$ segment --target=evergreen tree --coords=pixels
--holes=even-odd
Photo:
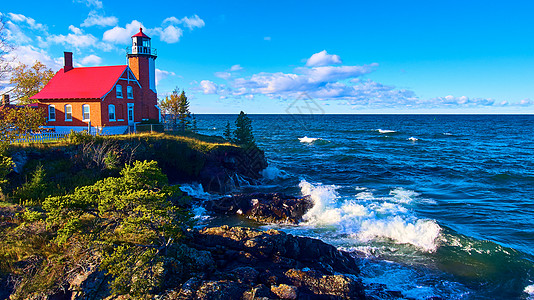
[[[234,140],[235,143],[241,145],[255,144],[254,137],[252,131],[252,126],[251,121],[245,113],[241,111],[235,122],[236,126],[236,130],[234,132],[235,139]]]
[[[232,134],[231,130],[230,123],[228,120],[223,134],[223,135],[226,140],[231,141],[232,139]]]
[[[189,110],[189,104],[187,96],[185,95],[185,91],[182,90],[182,92],[179,97],[178,100],[178,111],[179,113],[178,118],[180,123],[181,129],[183,132],[187,129],[188,129],[191,123],[190,121],[191,115],[190,111]]]

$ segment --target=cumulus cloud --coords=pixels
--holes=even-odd
[[[145,28],[140,21],[134,20],[124,27],[117,26],[104,32],[103,40],[106,41],[118,44],[127,44],[131,36],[138,32],[139,28],[142,27],[147,35],[151,35],[158,36],[161,41],[171,44],[179,42],[180,39],[183,35],[183,29],[177,26],[182,25],[190,29],[203,27],[205,22],[196,15],[190,18],[186,17],[179,19],[173,16],[163,20],[162,26],[153,28]]]
[[[156,85],[162,80],[170,76],[174,76],[176,75],[174,72],[168,71],[163,70],[159,69],[156,68],[155,73],[155,77]]]
[[[464,96],[457,97],[450,95],[447,96],[434,98],[429,100],[428,103],[430,105],[442,107],[465,107],[486,106],[491,106],[495,105],[495,100],[488,98],[471,98]]]
[[[105,16],[100,15],[95,11],[91,11],[88,16],[81,25],[81,27],[87,27],[96,26],[105,27],[110,26],[114,26],[118,23],[118,19],[116,17],[112,16],[105,17]]]
[[[181,36],[183,35],[183,30],[179,28],[172,25],[170,25],[164,28],[158,28],[160,27],[151,30],[150,32],[156,35],[159,35],[161,41],[168,43],[175,43],[179,41]]]
[[[336,64],[340,64],[342,63],[341,59],[338,55],[334,55],[328,54],[326,50],[313,54],[307,61],[306,66],[310,67],[323,66],[331,65]]]
[[[218,90],[217,86],[218,85],[213,82],[208,80],[202,80],[200,83],[200,85],[202,89],[204,94],[217,94],[217,90]]]
[[[526,98],[528,99],[523,99],[517,103],[521,106],[530,106],[534,105],[534,101],[530,99]]]
[[[202,80],[198,88],[205,94],[216,94],[223,98],[231,97],[236,98],[252,99],[256,96],[261,95],[276,99],[296,99],[303,93],[318,100],[341,100],[354,106],[365,105],[393,106],[400,103],[414,103],[420,101],[414,92],[386,85],[370,80],[364,80],[362,77],[372,72],[379,66],[375,63],[359,66],[333,66],[329,64],[341,62],[340,58],[326,53],[309,61],[312,66],[296,67],[293,72],[276,72],[272,73],[266,72],[257,73],[247,77],[239,77],[235,78],[231,72],[243,69],[237,64],[225,72],[216,72],[216,76],[228,81],[228,85],[218,84],[208,80]]]
[[[238,64],[231,66],[232,67],[228,70],[232,72],[243,70],[243,66],[242,68],[239,64]]]
[[[38,23],[32,18],[22,15],[23,14],[8,13],[8,16],[13,22],[18,23],[24,23],[28,25],[32,30],[39,30],[46,31],[47,27],[45,25]]]
[[[117,26],[104,32],[103,36],[103,40],[108,42],[120,44],[127,44],[130,40],[132,36],[140,30],[138,29],[143,27],[142,23],[136,20],[133,20],[128,24],[124,27]]]
[[[191,17],[184,17],[181,19],[179,19],[173,16],[165,19],[162,23],[163,25],[170,24],[180,25],[181,24],[190,29],[191,30],[195,28],[201,28],[205,26],[205,22],[196,14]]]
[[[97,65],[101,64],[102,60],[99,56],[92,54],[85,57],[81,60],[81,64],[84,65]]]
[[[74,0],[74,2],[85,4],[88,7],[92,7],[100,9],[103,8],[103,4],[101,0]]]
[[[229,72],[216,72],[213,74],[217,77],[227,80],[231,78],[232,74]]]
[[[95,46],[99,44],[99,42],[97,38],[90,34],[84,34],[82,30],[72,25],[69,26],[70,33],[66,35],[49,35],[46,42],[66,45],[70,45],[76,48],[83,48],[88,47]]]
[[[52,58],[48,53],[43,50],[30,45],[25,45],[23,46],[19,46],[9,53],[6,56],[7,61],[12,61],[15,67],[18,63],[22,63],[28,65],[33,65],[37,61],[38,61],[44,64],[49,68],[55,71],[59,70],[63,65],[63,58]]]

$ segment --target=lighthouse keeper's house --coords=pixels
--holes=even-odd
[[[47,123],[45,127],[52,129],[59,133],[67,133],[71,131],[91,130],[93,132],[99,131],[106,134],[121,134],[126,132],[139,122],[149,120],[159,120],[161,116],[157,103],[157,94],[155,80],[155,60],[157,56],[157,51],[151,47],[151,40],[140,28],[139,32],[132,36],[132,46],[127,55],[129,65],[90,67],[73,67],[72,52],[65,52],[65,64],[41,91],[31,98],[47,109]]]

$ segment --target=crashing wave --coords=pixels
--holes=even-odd
[[[348,236],[360,242],[364,243],[374,240],[389,239],[398,244],[411,244],[426,252],[434,252],[438,246],[438,238],[442,228],[433,220],[427,220],[417,219],[404,205],[412,203],[418,194],[415,192],[402,189],[396,189],[390,192],[390,197],[382,198],[375,198],[371,192],[360,192],[354,199],[342,200],[336,190],[340,187],[329,185],[315,185],[303,180],[299,184],[302,194],[309,196],[315,205],[303,216],[302,226],[323,227],[334,227],[338,234]]]
[[[380,134],[395,133],[397,132],[393,130],[389,130],[377,129],[377,130]]]

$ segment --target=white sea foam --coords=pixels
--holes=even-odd
[[[202,185],[199,183],[193,183],[189,184],[181,184],[179,189],[186,193],[192,197],[205,200],[207,199],[211,199],[212,195],[204,191]]]
[[[525,286],[524,292],[528,294],[529,295],[527,299],[529,300],[533,300],[534,298],[534,284],[530,285],[526,287]]]
[[[288,178],[289,174],[285,171],[281,170],[274,166],[270,165],[266,168],[267,169],[262,170],[261,175],[262,175],[264,179],[271,180],[281,179]]]
[[[312,143],[318,140],[320,140],[320,138],[312,138],[305,136],[301,138],[298,138],[301,143]]]
[[[450,136],[454,135],[453,134],[448,132],[444,132],[446,133],[443,133],[443,135]]]
[[[410,138],[407,139],[413,142],[420,140],[414,137],[410,137]]]
[[[399,244],[411,244],[424,251],[433,252],[438,248],[438,237],[441,231],[440,227],[435,221],[418,219],[403,205],[408,205],[414,202],[414,198],[418,196],[416,192],[399,188],[391,191],[389,197],[376,198],[371,192],[361,192],[351,199],[342,198],[336,191],[339,187],[331,185],[312,184],[302,179],[299,185],[303,195],[309,195],[315,205],[303,217],[303,227],[335,227],[336,234],[348,236],[359,242],[365,243],[374,240],[389,239]]]
[[[381,134],[394,133],[397,131],[392,130],[388,130],[378,129],[376,130]]]

